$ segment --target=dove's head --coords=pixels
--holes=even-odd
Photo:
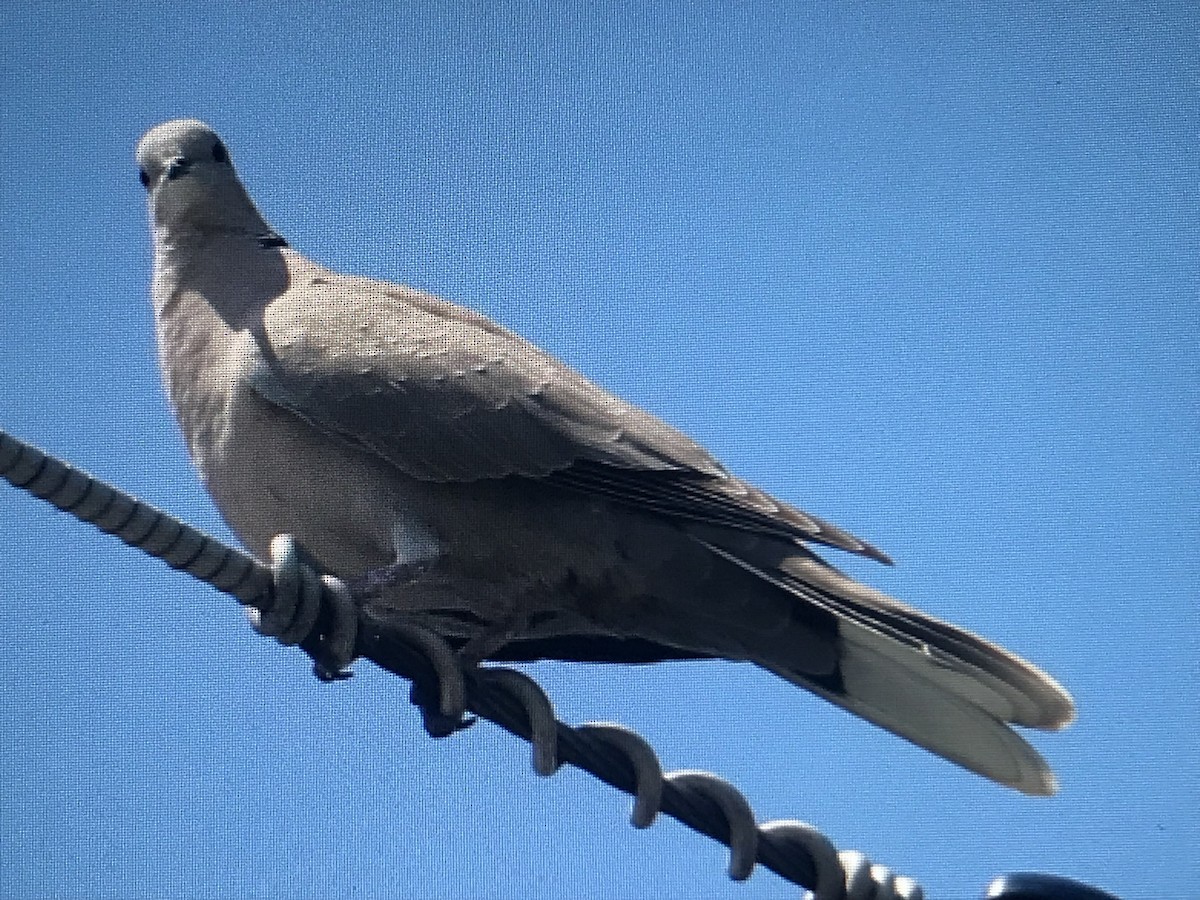
[[[136,152],[140,180],[147,190],[152,221],[158,227],[192,227],[200,230],[215,229],[262,229],[265,223],[238,179],[224,144],[209,126],[197,120],[181,119],[166,122],[151,129],[140,140]]]

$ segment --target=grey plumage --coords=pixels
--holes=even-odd
[[[1030,794],[1053,793],[1054,777],[1038,755],[1008,724],[1057,729],[1073,719],[1072,699],[1052,678],[1003,649],[900,603],[837,572],[808,549],[815,543],[886,561],[881,552],[832,525],[775,500],[735,477],[697,443],[639,408],[620,400],[534,345],[476,313],[411,288],[334,273],[291,250],[263,220],[239,181],[218,136],[203,123],[179,119],[145,134],[136,155],[149,198],[155,252],[153,296],[163,377],[194,461],[225,519],[253,553],[265,559],[272,536],[291,532],[327,572],[380,587],[375,613],[416,618],[480,657],[645,661],[698,656],[749,660],[959,764]]]

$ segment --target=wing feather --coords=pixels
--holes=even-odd
[[[701,446],[670,425],[603,389],[553,356],[478,313],[410,288],[326,272],[299,281],[269,305],[256,335],[261,358],[250,381],[262,395],[322,429],[368,449],[416,480],[469,481],[517,476],[546,478],[565,487],[599,495],[665,516],[825,544],[887,562],[886,555],[841,529],[779,502],[734,477]]]

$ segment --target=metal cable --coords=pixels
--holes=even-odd
[[[550,699],[531,678],[514,670],[501,668],[462,668],[458,655],[441,637],[419,626],[379,622],[357,606],[342,581],[313,571],[294,542],[282,536],[273,543],[271,568],[0,430],[0,476],[13,484],[258,610],[256,628],[310,653],[319,677],[330,680],[346,677],[343,668],[359,655],[413,682],[413,696],[431,736],[444,736],[464,726],[467,710],[532,743],[534,771],[548,777],[566,762],[634,797],[631,825],[645,829],[660,811],[731,848],[729,877],[744,881],[758,863],[809,891],[813,900],[923,900],[923,890],[910,879],[897,877],[854,851],[840,854],[814,827],[790,819],[757,824],[746,798],[729,783],[710,773],[690,771],[664,773],[656,753],[644,739],[622,726],[596,722],[573,728],[556,719]]]

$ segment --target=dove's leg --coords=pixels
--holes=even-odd
[[[369,610],[373,619],[386,621],[390,619],[423,627],[435,632],[457,648],[471,648],[461,656],[463,664],[469,667],[477,664],[507,640],[496,633],[508,630],[499,625],[512,617],[509,605],[493,585],[480,583],[479,579],[453,574],[438,537],[421,516],[400,509],[392,523],[391,538],[393,560],[391,564],[368,571],[349,582],[352,595]]]

